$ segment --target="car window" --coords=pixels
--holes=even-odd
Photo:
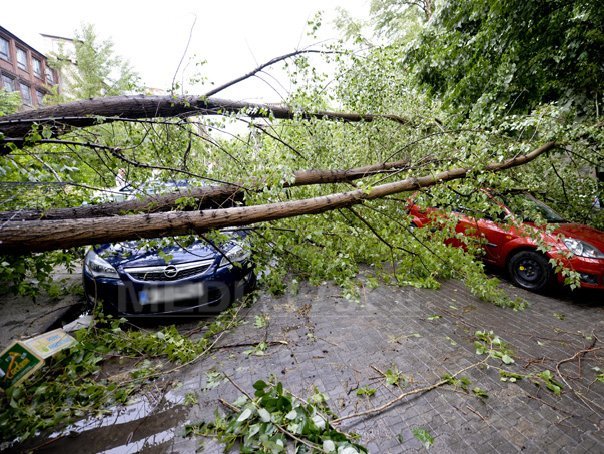
[[[530,222],[541,220],[554,223],[561,222],[565,222],[564,218],[549,206],[530,195],[525,193],[516,193],[503,196],[503,201],[510,211],[524,220]]]

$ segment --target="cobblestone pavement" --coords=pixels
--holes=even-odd
[[[14,340],[30,337],[45,332],[59,319],[73,311],[81,308],[84,298],[72,294],[51,298],[44,294],[36,297],[17,296],[0,290],[0,352]],[[81,269],[77,267],[71,274],[63,269],[58,269],[54,276],[55,282],[62,282],[66,287],[81,285]]]
[[[332,409],[341,416],[375,407],[395,398],[402,390],[386,384],[378,372],[397,367],[409,380],[404,391],[435,383],[445,374],[452,374],[483,359],[475,353],[474,336],[475,330],[492,330],[510,344],[515,362],[505,369],[521,374],[538,373],[549,369],[564,386],[560,397],[527,379],[512,383],[503,383],[496,368],[475,367],[462,374],[471,381],[470,388],[479,387],[488,393],[486,400],[448,385],[403,400],[383,413],[345,421],[340,428],[361,434],[361,442],[372,452],[421,452],[427,449],[413,436],[413,428],[424,428],[435,438],[430,451],[440,453],[507,452],[604,452],[604,383],[597,382],[594,367],[604,368],[604,315],[604,305],[599,295],[554,298],[526,293],[503,283],[507,290],[530,301],[530,308],[519,313],[484,303],[471,296],[462,284],[450,280],[439,291],[382,286],[362,291],[360,304],[341,299],[338,288],[327,284],[316,288],[302,282],[298,294],[275,298],[264,296],[246,312],[246,322],[224,337],[215,355],[182,371],[182,386],[168,393],[169,410],[143,410],[141,419],[116,418],[112,424],[48,445],[55,452],[195,452],[203,442],[202,452],[221,452],[221,448],[211,440],[183,438],[185,423],[212,419],[216,409],[222,411],[218,398],[233,401],[241,394],[227,380],[208,390],[208,372],[222,372],[245,389],[252,390],[252,383],[273,374],[294,394],[307,398],[315,387],[329,396]],[[251,347],[237,345],[266,341],[272,343],[262,357],[244,353]],[[356,388],[367,385],[377,390],[372,398],[356,396]],[[199,403],[190,407],[182,405],[185,394],[195,392]],[[254,318],[263,315],[269,316],[268,328],[256,328]],[[492,365],[504,366],[501,362],[489,361]],[[557,366],[563,378],[556,374]]]

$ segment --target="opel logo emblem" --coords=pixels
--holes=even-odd
[[[171,265],[168,266],[167,265],[163,272],[166,277],[169,278],[174,278],[178,273],[178,271],[175,266]]]

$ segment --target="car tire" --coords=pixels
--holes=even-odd
[[[547,258],[542,254],[535,251],[529,251],[525,250],[514,254],[508,262],[508,272],[512,281],[517,286],[535,292],[543,292],[551,288],[554,282],[555,274]]]

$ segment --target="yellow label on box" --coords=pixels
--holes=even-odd
[[[5,389],[20,383],[35,371],[43,365],[44,361],[41,357],[31,351],[21,342],[15,342],[0,354],[0,388]]]

